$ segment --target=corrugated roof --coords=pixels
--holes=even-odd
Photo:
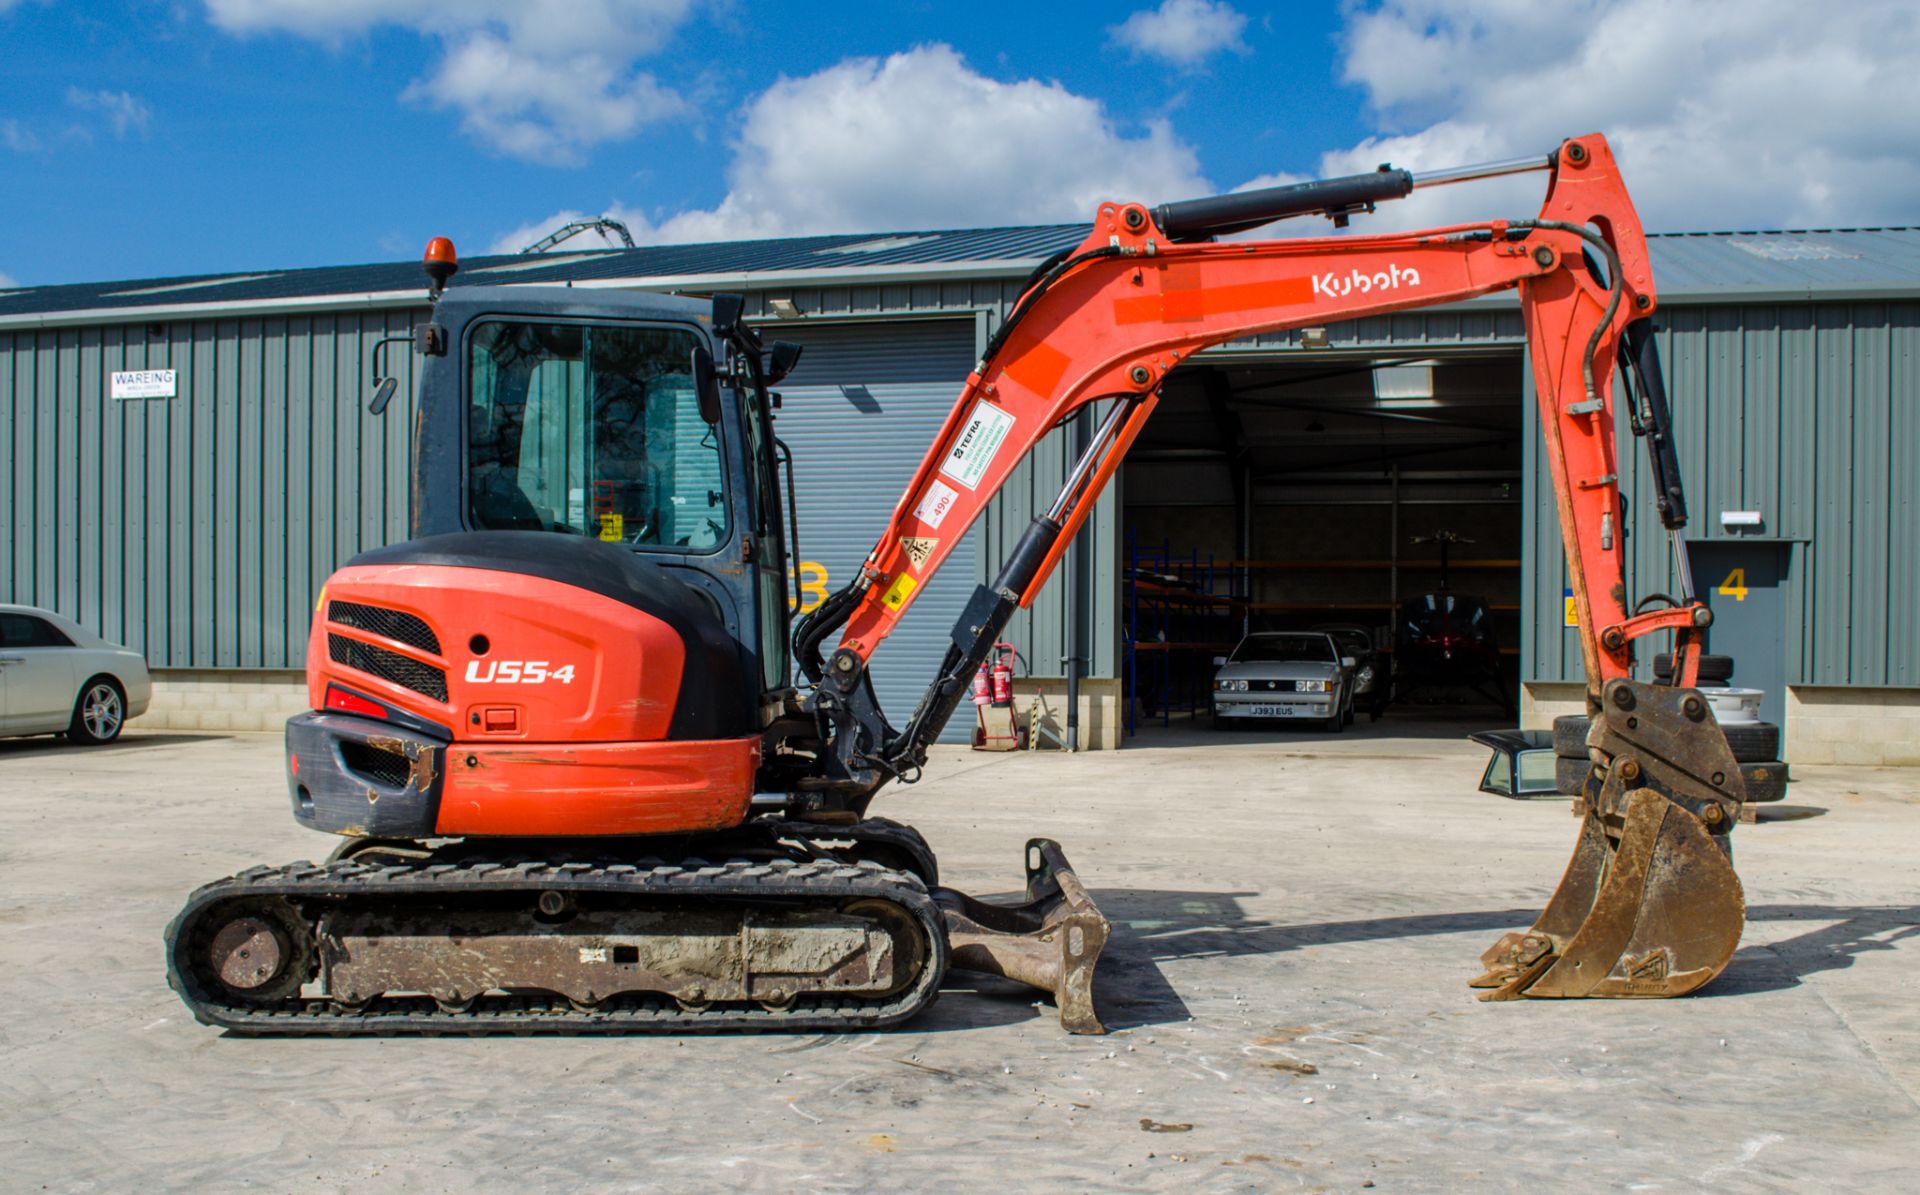
[[[893,267],[1007,264],[1007,272],[1082,240],[1086,226],[1061,225],[881,234],[865,233],[551,254],[547,260],[518,254],[466,258],[456,284],[467,279],[533,284],[637,279],[869,271]],[[0,292],[0,318],[72,312],[128,312],[183,303],[232,305],[281,303],[306,298],[424,291],[419,263],[409,261],[210,276],[193,276],[36,287]]]
[[[1699,291],[1741,292],[1852,292],[1905,289],[1920,296],[1920,227],[1661,234],[1649,238],[1657,284],[1663,294]]]
[[[1080,224],[960,230],[852,234],[557,253],[548,260],[508,254],[465,260],[461,279],[539,283],[738,279],[844,275],[911,277],[922,267],[931,276],[970,266],[986,273],[1017,274],[1033,261],[1080,242],[1086,229]],[[1871,295],[1920,297],[1920,227],[1657,234],[1650,239],[1660,291],[1667,298],[1793,299]],[[184,305],[281,307],[308,299],[418,292],[423,284],[417,262],[403,262],[35,287],[0,292],[0,322],[21,323],[68,313],[98,314],[100,319],[135,318],[141,310]]]

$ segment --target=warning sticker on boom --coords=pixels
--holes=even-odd
[[[938,529],[959,498],[958,491],[935,478],[930,484],[926,494],[914,511],[914,515],[930,529]]]
[[[939,539],[920,537],[900,537],[900,545],[916,571],[924,569],[925,563],[939,543]]]
[[[941,466],[939,472],[971,490],[976,488],[1016,420],[1011,415],[983,399],[976,402],[967,421]]]
[[[917,586],[915,579],[909,573],[901,573],[882,598],[884,605],[897,612],[902,608]]]

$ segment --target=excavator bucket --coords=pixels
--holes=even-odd
[[[1035,838],[1026,845],[1027,871],[1026,902],[1018,904],[989,903],[948,888],[934,888],[933,898],[944,914],[953,969],[997,975],[1053,994],[1063,1028],[1074,1034],[1105,1034],[1093,1004],[1094,971],[1110,934],[1110,925],[1088,895],[1056,841]]]
[[[1575,853],[1549,904],[1529,930],[1505,935],[1481,956],[1486,971],[1469,985],[1486,990],[1481,999],[1682,996],[1716,978],[1735,953],[1744,923],[1744,894],[1731,862],[1730,833],[1745,797],[1743,776],[1704,699],[1694,690],[1616,680],[1607,685],[1587,743],[1594,762],[1581,797],[1585,809]]]

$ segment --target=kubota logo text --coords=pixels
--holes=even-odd
[[[575,676],[575,667],[569,664],[551,670],[547,661],[513,661],[509,660],[485,661],[485,672],[481,660],[471,660],[466,669],[465,680],[470,683],[525,684],[538,684],[554,681],[569,685]]]
[[[1406,286],[1418,286],[1422,280],[1417,269],[1389,263],[1387,270],[1371,273],[1354,269],[1344,276],[1332,271],[1312,276],[1312,288],[1314,296],[1344,297],[1356,292],[1368,294],[1376,290],[1394,290]]]

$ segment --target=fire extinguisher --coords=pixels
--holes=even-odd
[[[990,679],[989,666],[984,661],[977,671],[972,683],[971,700],[978,706],[985,706],[992,703],[992,683]]]
[[[991,687],[992,705],[1004,707],[1013,704],[1013,691],[1012,693],[1014,646],[1008,643],[996,643],[994,660],[991,673]]]

